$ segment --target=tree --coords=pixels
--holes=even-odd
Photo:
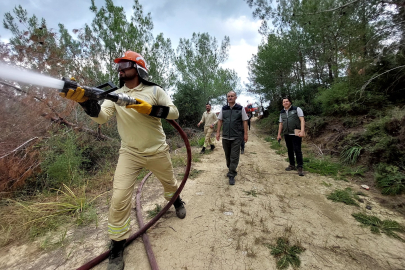
[[[400,9],[398,3],[394,1],[337,0],[333,1],[325,0],[277,0],[273,5],[271,1],[263,0],[246,0],[249,6],[254,8],[253,15],[265,20],[260,31],[266,36],[267,44],[260,44],[258,53],[250,62],[250,89],[259,93],[264,93],[267,99],[278,97],[267,93],[279,92],[280,84],[277,77],[272,76],[276,70],[280,70],[280,63],[289,63],[289,68],[284,69],[283,82],[287,77],[291,80],[289,84],[283,83],[285,89],[284,93],[296,95],[301,91],[309,89],[318,90],[313,85],[322,86],[327,89],[336,83],[344,82],[355,91],[373,75],[367,72],[373,70],[376,64],[375,60],[382,56],[382,48],[396,39],[392,28],[400,32],[399,24],[393,24],[393,18],[398,18],[396,12],[386,7],[386,5]],[[280,39],[285,39],[289,52],[280,53],[278,58],[274,53],[277,47],[268,40],[274,36]],[[268,61],[268,54],[280,61]],[[269,21],[273,24],[274,30],[267,27]],[[310,88],[305,88],[306,84],[312,85]]]
[[[193,33],[191,40],[181,38],[178,46],[175,64],[179,75],[179,79],[177,83],[177,91],[174,95],[175,102],[180,111],[187,112],[187,114],[180,114],[180,121],[187,124],[197,123],[205,107],[204,105],[209,102],[216,103],[223,99],[223,98],[229,90],[238,90],[239,79],[234,71],[221,68],[220,64],[224,63],[227,59],[230,44],[229,37],[226,36],[219,47],[216,38],[212,38],[208,33]]]

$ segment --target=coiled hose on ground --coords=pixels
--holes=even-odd
[[[177,198],[181,192],[187,180],[190,171],[191,165],[191,148],[187,136],[178,124],[173,120],[167,120],[178,132],[182,138],[185,144],[187,151],[187,162],[185,171],[183,179],[178,189],[172,198],[162,210],[151,220],[143,227],[143,222],[138,224],[141,228],[135,233],[127,239],[125,246],[128,246],[130,243],[141,235],[142,235],[163,216],[172,205]],[[92,268],[107,258],[108,258],[110,251],[106,251],[100,255],[78,268],[76,270],[87,270]],[[157,263],[152,251],[149,240],[144,241],[145,245],[151,266],[153,270],[157,269]],[[142,188],[144,183],[151,173],[149,173],[143,180],[138,188],[137,199],[137,216],[141,215],[140,216],[142,220],[142,213],[138,213],[141,209],[138,205],[138,194],[139,196],[139,206],[140,206],[140,191]],[[138,221],[139,223],[139,216]]]

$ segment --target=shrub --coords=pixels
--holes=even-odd
[[[42,174],[45,179],[44,180],[43,187],[59,188],[63,182],[71,186],[78,183],[83,173],[81,166],[87,159],[82,155],[84,150],[78,147],[77,138],[73,131],[68,131],[64,133],[52,135],[48,141],[42,153],[43,160],[41,164]]]
[[[337,202],[342,202],[348,205],[352,205],[359,206],[357,202],[353,199],[354,196],[351,189],[349,188],[347,188],[343,190],[336,190],[327,196],[328,199]]]
[[[389,236],[400,240],[405,243],[404,239],[399,236],[396,232],[405,232],[405,227],[398,223],[398,222],[391,220],[381,220],[377,217],[373,216],[371,216],[361,213],[353,213],[352,216],[359,222],[363,224],[363,226],[370,226],[371,232],[376,234],[380,234],[380,232],[382,232]]]
[[[357,162],[358,158],[360,155],[363,148],[363,147],[357,144],[353,146],[347,145],[346,145],[340,155],[340,158],[343,163],[348,164],[354,164]]]
[[[399,167],[391,165],[385,164],[379,164],[376,171],[375,176],[375,180],[377,185],[381,190],[382,194],[390,195],[394,195],[401,194],[405,191],[405,174],[403,170],[401,171]]]
[[[306,127],[305,129],[307,134],[311,137],[317,137],[326,126],[327,124],[327,119],[326,117],[318,116],[308,116],[305,121]]]
[[[256,122],[258,127],[267,133],[277,135],[279,123],[279,119],[280,113],[279,111],[274,111],[270,113],[269,112],[269,116],[260,120]]]
[[[315,103],[320,103],[322,108],[323,113],[326,115],[346,115],[356,110],[358,114],[364,112],[364,106],[357,105],[357,103],[353,104],[354,94],[355,96],[356,89],[351,86],[348,82],[342,81],[334,84],[328,89],[324,89],[320,91],[320,95],[315,99]]]
[[[294,268],[298,268],[301,263],[299,256],[306,249],[299,244],[291,246],[288,238],[284,237],[279,237],[277,240],[277,244],[274,246],[267,244],[266,245],[271,251],[270,253],[275,257],[277,262],[276,265],[277,269],[287,269],[290,265]]]
[[[331,158],[327,157],[323,157],[320,159],[310,158],[308,162],[304,164],[306,170],[310,171],[308,172],[316,173],[327,176],[328,175],[337,177],[339,172],[342,166],[338,163],[333,161]]]

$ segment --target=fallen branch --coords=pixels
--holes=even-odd
[[[2,159],[7,156],[16,152],[27,144],[28,144],[34,140],[39,139],[38,137],[33,137],[35,138],[32,138],[22,144],[10,152],[0,157],[0,159]]]
[[[405,66],[405,65],[401,65],[403,66],[399,66],[386,71],[371,78],[361,87],[360,92],[360,96],[361,98],[362,94],[367,86],[370,82],[378,77],[383,75],[393,70],[400,68],[404,68]]]

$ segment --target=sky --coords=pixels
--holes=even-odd
[[[237,72],[243,85],[247,82],[248,72],[247,63],[256,52],[262,36],[257,32],[262,22],[252,17],[252,10],[244,0],[138,0],[143,7],[144,14],[151,13],[154,28],[153,33],[155,37],[162,32],[165,38],[170,38],[174,49],[176,49],[180,38],[191,39],[193,33],[207,33],[217,39],[219,45],[225,36],[229,36],[231,45],[228,59],[221,67],[233,69]],[[13,8],[20,5],[27,10],[29,18],[34,14],[39,18],[44,18],[47,22],[48,27],[58,29],[57,24],[61,23],[70,31],[81,28],[86,24],[90,24],[95,15],[89,10],[91,0],[72,0],[68,1],[56,0],[0,0],[0,13],[3,20],[5,12],[12,12]],[[113,0],[114,4],[128,10],[127,14],[128,18],[132,15],[133,0]],[[244,106],[251,102],[257,101],[256,97],[243,93],[238,96],[237,102]],[[11,35],[9,30],[5,30],[2,23],[0,29],[0,38],[3,42],[7,42]],[[105,0],[95,0],[96,6],[100,7],[105,4]]]

